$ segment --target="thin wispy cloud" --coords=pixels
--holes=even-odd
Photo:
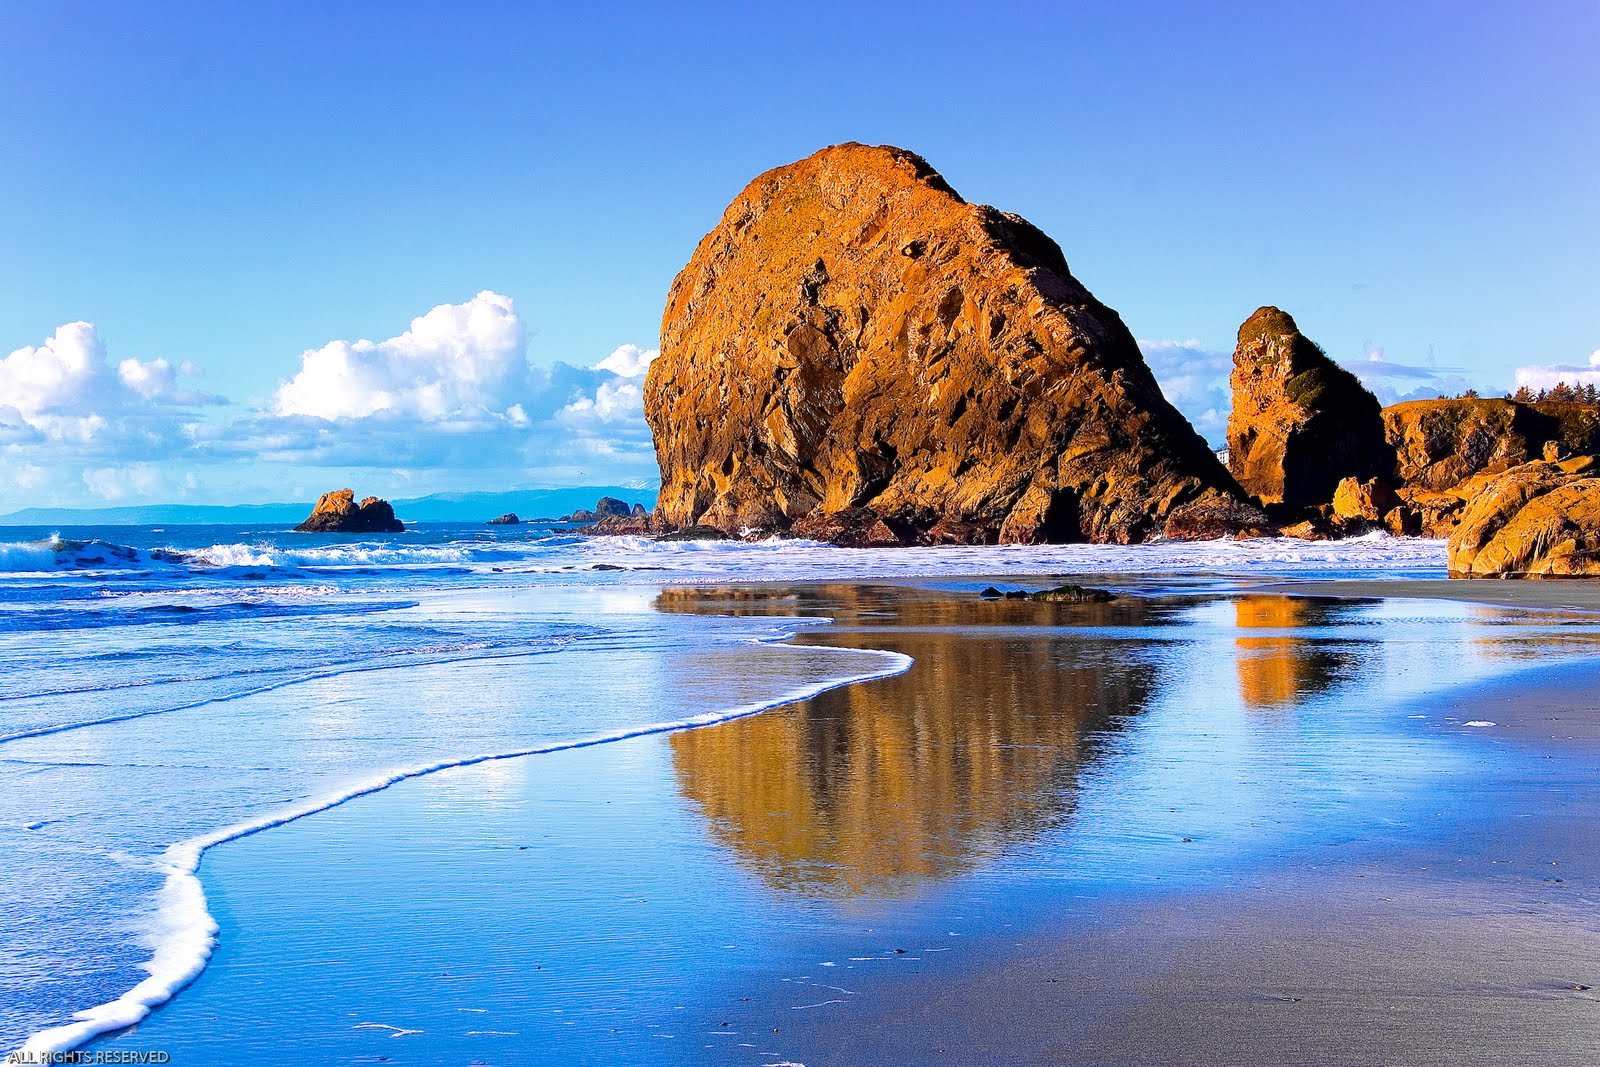
[[[1366,349],[1364,358],[1338,361],[1342,367],[1350,371],[1385,405],[1417,399],[1428,399],[1459,394],[1475,386],[1462,368],[1449,366],[1422,366],[1393,362],[1388,359],[1383,349],[1369,344]]]

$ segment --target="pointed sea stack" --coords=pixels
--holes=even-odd
[[[1275,307],[1261,307],[1240,327],[1231,380],[1233,399],[1228,428],[1229,468],[1239,484],[1262,504],[1304,508],[1330,503],[1341,480],[1348,477],[1363,481],[1375,478],[1393,483],[1396,457],[1386,438],[1381,406],[1351,373],[1336,364],[1299,331],[1292,317]]]
[[[1162,395],[1125,324],[1072,276],[1057,244],[1020,217],[965,201],[923,159],[903,149],[845,143],[757,177],[734,201],[673,283],[663,321],[661,353],[649,370],[644,399],[663,479],[656,516],[663,527],[709,526],[734,534],[783,530],[848,544],[964,543],[1070,541],[1133,542],[1156,536],[1215,536],[1258,527],[1265,517],[1249,505],[1203,441]]]

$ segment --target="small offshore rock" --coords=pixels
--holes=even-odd
[[[486,525],[520,525],[523,521],[514,513],[507,513],[486,521]]]
[[[1333,512],[1338,521],[1358,519],[1373,523],[1380,522],[1388,512],[1399,506],[1401,502],[1394,490],[1385,480],[1377,478],[1359,480],[1353,477],[1346,477],[1338,483],[1332,501]]]
[[[617,498],[607,496],[599,499],[593,511],[593,515],[596,521],[612,518],[627,518],[630,514],[630,508],[627,503]]]
[[[357,505],[352,489],[347,488],[322,494],[309,517],[295,528],[296,532],[341,533],[404,533],[405,526],[396,516],[390,503],[376,497],[365,498]]]

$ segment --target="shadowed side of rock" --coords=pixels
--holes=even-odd
[[[1483,470],[1496,473],[1541,457],[1544,444],[1559,437],[1559,421],[1506,398],[1443,398],[1405,402],[1383,409],[1385,436],[1396,453],[1399,480],[1408,487],[1430,491],[1447,491]]]
[[[1212,536],[1265,529],[1265,516],[1247,503],[1200,437],[1166,401],[1123,322],[1073,278],[1056,243],[1019,217],[964,201],[922,158],[901,149],[846,144],[763,174],[738,196],[674,282],[663,319],[661,353],[648,372],[644,400],[663,480],[655,518],[662,527],[711,526],[734,535],[788,531],[845,544],[1131,542],[1158,536]]]

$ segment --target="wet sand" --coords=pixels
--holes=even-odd
[[[1600,611],[1600,581],[1580,580],[1454,580],[1441,578],[1398,580],[1385,579],[1328,581],[1274,582],[1255,587],[1260,591],[1331,597],[1373,597],[1459,601],[1516,608]]]
[[[1423,702],[1429,728],[1468,732],[1467,721],[1494,722],[1494,729],[1475,728],[1484,746],[1536,746],[1547,772],[1519,784],[1496,783],[1498,812],[1435,837],[1419,826],[1418,841],[1380,847],[1325,848],[1310,861],[1255,875],[1230,891],[1189,893],[1163,900],[1095,902],[1053,934],[1017,943],[1010,954],[958,972],[892,983],[789,1028],[787,1047],[810,1066],[866,1063],[1199,1065],[1590,1065],[1600,1059],[1600,828],[1593,816],[1600,773],[1600,672],[1592,660],[1572,666],[1548,666]],[[1553,599],[1582,599],[1548,582]]]

